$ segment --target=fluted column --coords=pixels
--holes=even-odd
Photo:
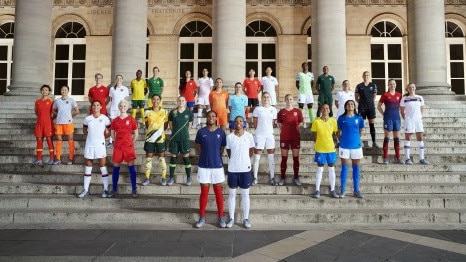
[[[444,0],[433,0],[429,1],[419,0],[407,0],[408,14],[408,32],[409,70],[410,82],[415,82],[417,87],[417,93],[424,94],[441,94],[448,93],[449,86],[447,82],[447,71],[445,41],[445,15]]]
[[[312,41],[312,69],[315,76],[316,77],[321,74],[323,66],[327,65],[330,71],[329,73],[335,77],[337,87],[346,77],[346,11],[345,0],[326,0],[324,1],[312,1],[312,23],[311,27],[312,33],[311,37]]]
[[[5,95],[18,96],[38,96],[40,86],[44,84],[50,84],[51,76],[51,40],[52,0],[17,0],[15,8],[15,30],[13,51],[14,55],[13,59],[12,82],[9,88],[10,92],[5,93]]]
[[[213,1],[213,77],[221,77],[224,81],[224,85],[228,87],[232,87],[236,81],[242,81],[245,77],[245,58],[246,20],[246,1],[242,0],[223,0],[221,1]]]
[[[113,1],[114,5],[114,25],[112,41],[113,42],[112,53],[112,82],[116,75],[119,74],[123,76],[126,86],[135,77],[135,73],[139,69],[145,72],[146,54],[147,30],[147,0],[127,0],[123,1]]]

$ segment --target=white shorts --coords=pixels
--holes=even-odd
[[[106,153],[106,147],[104,146],[102,146],[97,147],[85,147],[84,153],[84,157],[91,160],[105,158],[107,154]]]
[[[354,149],[347,149],[339,147],[339,157],[343,159],[362,159],[363,157],[363,152],[362,148]]]
[[[120,116],[121,113],[120,110],[110,110],[109,113],[109,118],[113,120],[114,119]]]
[[[275,137],[273,136],[255,136],[254,139],[255,145],[255,149],[261,149],[259,150],[268,149],[274,149],[275,147]]]
[[[196,101],[196,105],[210,105],[209,98],[207,97],[198,97]]]
[[[216,184],[221,183],[225,181],[225,176],[224,169],[222,168],[203,168],[199,167],[198,170],[197,175],[197,179],[199,183],[204,184]]]
[[[299,94],[298,97],[298,103],[301,104],[313,104],[314,102],[313,95],[311,94]]]
[[[409,119],[405,119],[404,125],[404,129],[405,133],[413,133],[424,132],[422,119],[413,120]]]

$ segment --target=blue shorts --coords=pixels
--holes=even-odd
[[[195,106],[195,102],[187,102],[186,105],[188,108],[193,108]]]
[[[234,120],[230,120],[229,123],[229,128],[231,129],[235,129],[235,122]],[[247,126],[247,122],[245,121],[244,120],[243,128],[246,128]]]
[[[319,153],[317,152],[316,151],[314,160],[318,165],[333,164],[336,162],[337,156],[336,152],[326,153]]]
[[[250,187],[252,179],[250,170],[247,172],[228,172],[228,177],[227,181],[229,188],[235,188],[239,187],[243,189],[247,189]]]
[[[384,130],[391,131],[400,131],[401,129],[401,120],[384,120]]]

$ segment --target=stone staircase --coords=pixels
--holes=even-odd
[[[251,218],[254,227],[271,228],[350,227],[373,228],[432,228],[466,229],[466,103],[463,96],[445,96],[440,102],[438,97],[426,98],[427,108],[424,120],[426,153],[431,165],[425,166],[418,164],[417,143],[412,141],[412,154],[415,165],[382,165],[381,149],[365,148],[361,166],[361,189],[365,195],[365,199],[356,199],[348,195],[345,199],[333,199],[328,196],[327,168],[324,169],[324,177],[321,189],[323,196],[317,200],[308,196],[315,190],[314,177],[316,166],[312,160],[314,152],[308,129],[302,129],[302,140],[300,176],[304,186],[295,186],[291,184],[292,170],[291,156],[288,165],[288,180],[286,186],[269,186],[266,156],[262,156],[258,185],[251,188]],[[161,186],[159,170],[155,160],[150,186],[138,186],[139,197],[135,200],[129,196],[130,190],[129,178],[125,167],[122,168],[118,199],[100,199],[102,187],[98,167],[94,165],[92,183],[90,188],[91,198],[79,199],[74,196],[82,190],[83,154],[85,139],[82,133],[82,120],[88,111],[88,102],[79,102],[81,114],[75,118],[75,131],[76,155],[74,165],[34,166],[35,150],[33,103],[5,97],[0,97],[0,183],[0,228],[31,228],[44,227],[53,228],[108,227],[113,226],[133,228],[139,226],[160,225],[185,227],[197,221],[199,187],[195,180],[192,186],[184,185],[185,178],[183,165],[177,166],[176,184],[172,186]],[[142,135],[136,146],[138,157],[136,163],[139,175],[138,184],[143,176],[142,162],[144,158]],[[207,222],[215,222],[215,201],[211,195],[208,208]],[[381,146],[383,137],[382,118],[378,117],[376,126],[378,142]],[[193,144],[191,153],[194,177],[197,170],[197,153]],[[279,177],[281,156],[277,149],[275,175]],[[68,146],[64,141],[62,161],[67,159]],[[111,157],[112,149],[108,149],[107,162],[111,173]],[[370,139],[368,127],[363,137],[366,145]],[[340,168],[339,163],[336,168],[338,188]],[[174,107],[174,102],[165,101],[167,108]],[[349,179],[347,187],[351,192],[353,182]],[[44,160],[48,160],[47,150],[44,150]],[[224,185],[224,194],[228,195],[228,187]],[[225,214],[227,214],[227,197],[225,197]],[[195,130],[191,130],[191,139],[195,136]],[[235,216],[239,223],[241,218],[240,214]],[[278,142],[278,130],[274,131]],[[394,153],[391,147],[390,154]]]

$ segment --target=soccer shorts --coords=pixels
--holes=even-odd
[[[251,172],[249,171],[247,172],[228,172],[228,176],[227,181],[229,188],[234,188],[232,189],[239,187],[243,189],[248,189],[250,186],[252,181]]]
[[[255,107],[259,106],[259,99],[257,98],[248,98],[248,107]]]
[[[375,119],[376,117],[376,115],[375,108],[369,108],[365,109],[358,109],[359,113],[363,119]]]
[[[132,100],[132,104],[131,102],[132,108],[144,108],[145,106],[145,100]]]
[[[34,133],[36,137],[51,137],[54,135],[53,132],[53,125],[52,121],[48,121],[45,123],[36,123]]]
[[[413,120],[411,119],[405,119],[405,128],[404,126],[405,133],[415,133],[424,132],[423,124],[422,119]]]
[[[169,150],[171,154],[187,154],[189,153],[191,148],[190,145],[190,141],[170,141],[169,146]]]
[[[401,121],[399,120],[384,120],[384,130],[392,132],[393,131],[400,131],[401,127]]]
[[[228,116],[226,112],[222,113],[217,112],[218,116],[217,114],[217,123],[219,126],[223,126],[228,124],[229,120],[228,122]]]
[[[255,145],[255,149],[263,150],[264,149],[274,149],[275,147],[275,138],[272,134],[272,136],[255,136],[254,139]]]
[[[363,157],[363,153],[362,148],[352,149],[347,149],[339,147],[339,157],[343,159],[362,159]]]
[[[186,104],[187,108],[191,109],[192,108],[195,106],[195,102],[187,102]]]
[[[197,179],[200,184],[217,184],[221,183],[225,181],[225,176],[223,167],[221,168],[203,168],[199,167],[198,170],[197,175]]]
[[[316,152],[315,154],[314,161],[319,165],[324,165],[328,164],[329,165],[333,165],[336,161],[337,157],[336,152],[322,153]]]
[[[112,162],[115,163],[127,162],[128,163],[136,159],[136,155],[135,150],[133,146],[124,148],[118,147],[114,147],[112,159]]]
[[[70,135],[74,133],[74,124],[72,123],[68,123],[70,124],[56,124],[55,127],[55,134],[58,135]]]
[[[298,139],[294,140],[280,140],[280,148],[283,149],[300,149],[300,140]]]
[[[299,94],[298,97],[298,103],[301,104],[313,104],[314,102],[313,95],[311,94]]]
[[[105,158],[107,154],[106,153],[106,147],[104,146],[100,146],[98,147],[85,147],[84,152],[84,158],[87,159],[91,160]]]
[[[145,142],[144,145],[144,151],[147,153],[157,153],[157,154],[165,152],[166,148],[165,142],[159,143],[155,143]]]
[[[196,100],[196,105],[210,105],[209,99],[208,96],[206,97],[198,97],[197,102]]]

